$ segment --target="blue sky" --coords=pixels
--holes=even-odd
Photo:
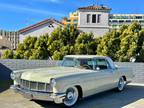
[[[78,7],[91,5],[99,1],[99,4],[102,4],[112,8],[112,12],[110,13],[140,13],[144,14],[144,0],[0,0],[0,29],[11,30],[18,30],[22,28],[26,27],[39,21],[52,17],[60,21],[61,17],[68,16],[69,12],[75,11]]]

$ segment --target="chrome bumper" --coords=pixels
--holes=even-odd
[[[52,101],[53,101],[58,104],[63,103],[63,99],[65,98],[66,94],[64,93],[51,93],[47,92],[35,91],[26,90],[14,85],[13,84],[10,88],[14,90],[16,93],[20,93],[21,94],[26,98],[36,100]]]

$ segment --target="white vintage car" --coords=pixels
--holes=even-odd
[[[78,100],[78,99],[82,98],[101,92],[115,88],[117,88],[118,91],[122,91],[128,82],[131,82],[134,76],[131,69],[123,68],[119,68],[115,66],[113,62],[109,57],[90,55],[68,55],[64,57],[64,59],[62,65],[58,67],[52,67],[37,69],[31,69],[16,71],[11,74],[11,77],[14,81],[14,85],[11,86],[14,90],[20,93],[26,97],[30,99],[37,100],[53,101],[58,104],[61,103],[68,107],[75,105]]]

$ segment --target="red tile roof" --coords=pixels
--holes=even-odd
[[[38,27],[43,25],[49,23],[49,24],[56,23],[62,26],[64,25],[60,22],[52,18],[49,19],[47,19],[37,23],[28,27],[24,28],[20,30],[19,29],[19,33],[23,33]]]
[[[80,10],[110,10],[112,9],[105,6],[95,5],[91,5],[93,6],[81,7],[77,9]]]

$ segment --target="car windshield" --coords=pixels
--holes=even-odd
[[[82,68],[89,69],[93,69],[93,60],[91,59],[83,58],[79,59],[73,58],[64,58],[62,65],[62,66],[67,67],[73,67]]]
[[[62,66],[67,67],[75,67],[75,63],[76,64],[74,59],[72,58],[64,58],[63,63],[62,61]]]

